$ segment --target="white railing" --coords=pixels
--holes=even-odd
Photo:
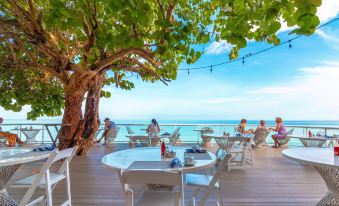
[[[181,127],[180,131],[181,137],[182,142],[195,143],[201,141],[198,132],[194,131],[195,130],[200,129],[204,127],[210,127],[214,129],[216,133],[220,133],[227,132],[232,134],[234,131],[234,127],[238,125],[234,124],[161,124],[161,133],[167,132],[172,133],[177,127]],[[47,143],[51,142],[51,136],[54,140],[60,128],[61,124],[52,124],[30,123],[22,123],[18,124],[12,123],[10,124],[2,124],[1,126],[4,131],[8,131],[10,132],[17,133],[21,139],[25,140],[25,136],[18,130],[28,128],[42,129],[35,138],[40,142]],[[327,126],[298,125],[286,125],[287,129],[294,128],[294,132],[293,135],[304,136],[308,135],[308,130],[315,134],[320,131],[325,133],[326,135],[331,136],[334,134],[339,134],[339,127]],[[145,130],[148,124],[137,124],[132,123],[128,124],[117,124],[120,128],[118,136],[116,140],[118,142],[128,142],[126,126],[130,126],[135,134],[146,135]],[[257,125],[252,124],[248,124],[246,128],[255,128]],[[296,139],[294,143],[292,140],[291,144],[300,145],[300,144]],[[268,143],[272,143],[270,137],[267,137]],[[98,132],[98,136],[102,136],[102,131]],[[276,125],[268,125],[268,127],[273,127]],[[99,127],[103,129],[103,124]]]

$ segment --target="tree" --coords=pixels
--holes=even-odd
[[[33,119],[43,115],[52,116],[61,115],[64,108],[61,130],[58,135],[68,147],[75,144],[80,145],[82,153],[86,153],[99,126],[98,109],[100,97],[110,97],[110,93],[101,90],[103,86],[113,84],[123,89],[132,89],[135,85],[126,79],[126,73],[136,73],[146,82],[161,81],[166,84],[171,80],[175,80],[178,67],[182,62],[193,63],[200,57],[203,51],[195,51],[194,45],[205,44],[211,40],[219,41],[224,40],[233,45],[229,58],[237,58],[239,50],[246,46],[248,40],[265,41],[278,45],[279,39],[276,35],[281,26],[281,20],[287,21],[288,26],[297,26],[291,33],[311,35],[319,23],[316,11],[321,4],[321,0],[214,0],[207,1],[189,0],[0,0],[0,106],[9,110],[20,111],[23,105],[31,105],[31,110],[26,117]],[[84,111],[81,110],[84,102]]]

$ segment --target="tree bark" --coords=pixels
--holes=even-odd
[[[65,107],[62,121],[62,125],[58,134],[58,139],[60,140],[59,145],[60,150],[71,147],[75,145],[74,137],[78,133],[79,129],[79,123],[82,118],[82,104],[84,96],[88,89],[88,80],[84,76],[79,73],[74,72],[72,75],[68,84],[64,86],[65,94]]]
[[[85,111],[76,139],[76,144],[80,146],[79,153],[80,155],[88,153],[91,145],[98,129],[100,125],[99,112],[99,103],[101,90],[104,78],[103,72],[98,74],[90,81],[86,100]]]
[[[98,74],[90,80],[86,75],[82,75],[77,73],[73,73],[69,83],[65,88],[65,108],[62,122],[62,126],[58,134],[58,138],[61,140],[59,146],[59,150],[72,147],[76,145],[79,146],[78,153],[80,155],[86,155],[89,151],[91,145],[95,136],[96,132],[100,125],[99,114],[98,116],[99,108],[99,103],[101,90],[104,78],[104,72]],[[87,92],[84,111],[82,113],[82,103]]]

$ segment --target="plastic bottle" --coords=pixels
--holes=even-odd
[[[335,141],[334,148],[334,154],[335,156],[339,156],[339,146],[338,141]]]
[[[166,147],[165,143],[164,138],[161,143],[161,157],[164,157],[165,156],[166,148]]]

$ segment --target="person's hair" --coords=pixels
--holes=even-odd
[[[282,118],[280,117],[276,117],[276,121],[277,123],[281,123],[282,122]]]
[[[246,119],[241,119],[241,124],[244,123],[248,122],[247,121]]]
[[[265,120],[260,120],[260,124],[262,127],[265,123]]]
[[[104,121],[109,121],[110,119],[109,118],[105,118]]]
[[[151,122],[156,126],[158,126],[158,121],[157,123],[156,119],[152,119]]]

